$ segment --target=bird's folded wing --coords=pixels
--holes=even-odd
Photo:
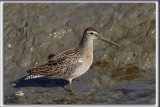
[[[77,48],[73,49],[72,49],[65,51],[58,55],[54,57],[45,64],[38,66],[32,69],[27,71],[28,73],[33,74],[40,75],[53,76],[58,77],[70,75],[76,68],[77,67],[80,65],[81,65],[82,62],[78,62],[78,61],[83,55],[83,54],[82,50],[81,50]]]

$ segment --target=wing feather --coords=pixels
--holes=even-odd
[[[79,48],[74,48],[76,49],[71,49],[63,52],[54,57],[47,62],[46,64],[40,65],[32,69],[27,71],[27,72],[31,74],[38,75],[53,76],[58,77],[70,75],[70,73],[72,73],[75,69],[77,67],[82,63],[77,61],[83,56],[83,53],[81,49]]]

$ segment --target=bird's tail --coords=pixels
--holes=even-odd
[[[26,76],[25,79],[26,80],[37,78],[44,77],[44,75],[36,75],[33,74]]]

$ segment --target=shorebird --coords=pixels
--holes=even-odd
[[[34,68],[27,71],[27,72],[31,74],[24,79],[26,80],[34,78],[45,77],[46,77],[50,76],[54,78],[64,79],[69,81],[69,88],[71,92],[73,92],[71,84],[73,79],[78,77],[85,73],[90,67],[93,61],[93,40],[95,39],[99,39],[110,43],[115,45],[119,47],[119,44],[116,43],[106,39],[99,35],[97,31],[94,28],[90,27],[86,29],[85,28],[82,39],[79,45],[79,47],[67,50],[57,55],[52,58],[46,63],[42,65],[37,66]]]

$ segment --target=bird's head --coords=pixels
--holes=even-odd
[[[98,33],[94,28],[90,27],[89,26],[86,30],[85,28],[84,34],[83,34],[86,38],[91,39],[95,40],[93,39],[99,39],[106,42],[110,43],[119,47],[120,47],[120,45],[116,43],[104,38],[98,34]]]

